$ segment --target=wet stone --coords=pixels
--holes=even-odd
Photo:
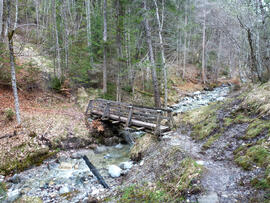
[[[64,186],[60,188],[59,193],[59,194],[63,194],[68,193],[71,191],[69,187],[68,186]]]
[[[17,174],[13,175],[10,179],[9,177],[8,182],[10,182],[16,184],[20,183],[21,181],[21,177]]]
[[[219,203],[219,199],[217,193],[213,192],[210,192],[210,193],[203,196],[198,199],[198,202],[201,203]]]
[[[96,147],[97,148],[93,151],[96,153],[102,153],[107,151],[107,147],[105,146],[100,146]]]
[[[133,167],[133,163],[130,161],[128,162],[124,162],[120,163],[119,167],[124,170],[131,169]]]
[[[115,178],[120,177],[122,170],[122,169],[115,165],[110,165],[108,168],[108,172],[111,177]]]

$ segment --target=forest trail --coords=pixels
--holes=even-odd
[[[245,202],[249,200],[248,196],[250,196],[254,190],[247,186],[245,186],[245,180],[253,175],[249,172],[241,169],[232,162],[233,156],[230,149],[224,149],[219,145],[224,145],[228,142],[234,143],[234,140],[231,140],[235,134],[241,133],[242,129],[237,126],[232,131],[228,131],[228,140],[225,141],[221,139],[218,143],[214,143],[221,149],[215,149],[203,150],[203,142],[192,139],[190,130],[180,125],[176,132],[164,137],[165,141],[167,138],[169,143],[172,146],[178,146],[182,148],[186,154],[196,161],[198,164],[203,166],[205,170],[201,182],[202,185],[205,190],[204,195],[197,197],[196,195],[196,200],[191,199],[191,202],[196,201],[203,203],[206,202]],[[214,101],[220,101],[226,98],[229,93],[229,87],[225,86],[216,88],[212,91],[198,92],[194,92],[192,96],[188,96],[182,99],[182,101],[174,106],[176,112],[185,112],[197,108],[201,106],[205,106]],[[223,117],[226,113],[226,109],[216,112],[219,118]],[[224,154],[223,159],[218,157]]]
[[[230,202],[247,201],[244,197],[250,193],[249,188],[239,185],[240,180],[247,175],[245,172],[238,167],[228,161],[216,161],[212,158],[207,155],[202,153],[201,150],[202,144],[192,140],[188,134],[181,133],[181,129],[178,129],[175,133],[168,137],[170,145],[175,146],[179,146],[184,149],[185,153],[192,158],[199,164],[204,166],[205,170],[201,183],[205,190],[205,195],[198,197],[198,202],[212,202],[210,203],[219,202]]]

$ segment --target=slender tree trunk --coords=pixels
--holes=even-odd
[[[36,37],[38,42],[39,38],[39,26],[38,28],[39,24],[39,1],[37,0],[35,1],[36,5],[36,26],[37,24],[36,32],[37,36]]]
[[[186,54],[187,50],[186,52],[187,48],[187,1],[185,4],[185,26],[184,30],[185,28],[184,33],[185,31],[184,36],[184,51],[183,66],[183,73],[182,77],[183,79],[185,78],[186,66]]]
[[[2,36],[3,21],[3,0],[0,0],[0,36]]]
[[[11,28],[11,11],[10,4],[11,4],[10,0],[7,0],[8,17],[7,24],[9,29],[8,30],[8,39],[9,51],[10,59],[11,73],[12,87],[14,96],[14,100],[16,116],[17,122],[19,126],[21,123],[20,113],[19,100],[17,90],[16,78],[15,65],[14,53],[13,44],[13,37],[15,30]]]
[[[117,101],[121,101],[121,82],[120,84],[121,76],[121,69],[123,57],[122,44],[122,38],[123,30],[122,32],[123,26],[123,7],[121,4],[120,0],[116,0],[117,19],[117,31],[116,38],[117,46],[118,62],[117,79],[117,85],[116,83],[117,89],[117,98],[116,96]]]
[[[64,74],[68,71],[69,67],[69,34],[68,27],[67,10],[67,6],[65,2],[64,4],[63,9],[62,13],[63,11],[63,16],[64,30],[63,35],[64,41],[65,57],[65,69]]]
[[[204,6],[203,11],[203,33],[202,48],[202,79],[204,84],[206,83],[206,79],[205,66],[205,43],[206,27],[206,9]]]
[[[156,16],[159,28],[159,34],[160,46],[161,52],[162,66],[163,70],[164,84],[164,95],[165,93],[164,100],[164,105],[166,109],[167,107],[168,96],[167,79],[167,71],[165,55],[164,48],[162,33],[163,28],[164,16],[164,0],[162,0],[162,9],[161,20],[159,14],[159,9],[156,0],[154,0],[154,1],[156,8]]]
[[[262,79],[259,71],[258,68],[256,56],[253,45],[252,36],[252,34],[249,28],[247,29],[248,41],[250,50],[251,62],[252,71],[256,72],[257,76],[260,82],[261,81],[262,83]]]
[[[158,82],[157,75],[156,71],[155,62],[153,51],[151,35],[151,32],[147,15],[149,12],[147,11],[149,11],[146,5],[146,0],[143,1],[144,5],[144,10],[146,15],[144,19],[145,23],[146,34],[147,36],[147,40],[149,52],[151,65],[152,81],[153,81],[154,95],[155,106],[158,107],[160,107],[160,95]]]
[[[56,51],[56,63],[57,67],[56,70],[56,74],[59,79],[61,79],[62,74],[61,67],[61,57],[60,53],[59,40],[57,24],[56,17],[56,5],[55,0],[53,0],[52,4],[53,8],[53,19],[55,35]]]
[[[104,0],[103,12],[103,16],[104,20],[103,18],[104,23],[103,38],[104,47],[103,56],[103,92],[104,94],[107,93],[107,0]]]
[[[215,70],[216,68],[215,73],[215,81],[217,81],[219,73],[219,71],[221,68],[221,64],[222,48],[222,32],[220,32],[220,35],[218,49],[217,60],[217,64]]]
[[[87,43],[89,51],[90,59],[90,65],[94,64],[93,63],[92,49],[91,34],[91,4],[90,0],[85,0],[86,6],[86,12],[87,28]]]
[[[18,0],[16,0],[15,3],[15,17],[14,26],[13,30],[15,30],[17,26],[18,16]]]

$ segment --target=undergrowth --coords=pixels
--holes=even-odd
[[[202,188],[199,183],[199,180],[203,171],[202,166],[197,164],[195,161],[190,158],[184,158],[181,162],[177,168],[169,172],[163,173],[160,178],[160,180],[153,184],[149,184],[145,183],[142,185],[132,185],[125,188],[120,192],[120,197],[117,201],[121,203],[128,202],[183,202],[188,194],[196,194],[201,192]]]

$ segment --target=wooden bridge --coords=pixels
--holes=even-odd
[[[86,112],[86,117],[98,117],[104,120],[111,120],[113,124],[120,123],[124,124],[125,128],[132,127],[137,127],[137,130],[146,130],[154,132],[157,135],[161,135],[171,130],[174,126],[174,122],[172,112],[172,110],[170,109],[155,108],[135,105],[107,100],[101,99],[94,100],[90,100]]]

